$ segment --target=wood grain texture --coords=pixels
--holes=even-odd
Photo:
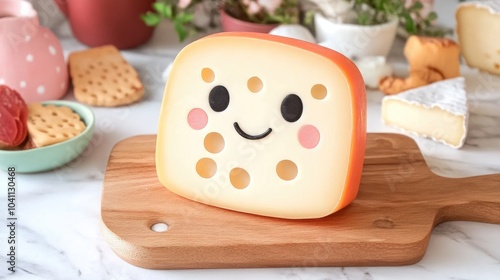
[[[500,174],[456,179],[439,177],[429,170],[415,142],[406,136],[394,134],[368,134],[366,155],[359,193],[354,202],[343,210],[321,219],[299,220],[288,220],[264,217],[221,209],[186,199],[171,193],[157,181],[154,156],[156,135],[146,135],[129,138],[117,144],[111,152],[104,181],[101,210],[104,235],[114,252],[129,263],[142,267],[157,269],[210,268],[317,266],[357,266],[402,265],[415,263],[421,259],[427,247],[432,228],[441,222],[455,220],[500,223]],[[151,226],[159,221],[169,225],[167,232],[158,233],[151,230]]]

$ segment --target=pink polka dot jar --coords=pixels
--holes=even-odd
[[[68,87],[68,74],[62,48],[58,39],[50,30],[39,25],[38,15],[29,2],[18,0],[0,0],[0,84],[4,84],[18,91],[27,103],[49,100],[58,99],[64,96]]]

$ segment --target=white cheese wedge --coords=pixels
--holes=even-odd
[[[468,121],[468,113],[467,100],[465,88],[465,82],[463,77],[458,77],[433,83],[429,85],[403,92],[397,95],[385,96],[382,102],[382,121],[388,125],[400,128],[407,132],[432,139],[445,144],[454,148],[461,148],[466,140]]]
[[[469,66],[495,74],[500,75],[500,1],[475,1],[463,3],[459,5],[456,11],[456,28],[458,39],[463,57]]]

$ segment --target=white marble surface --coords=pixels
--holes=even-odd
[[[149,43],[135,50],[123,51],[124,55],[138,71],[146,86],[146,97],[139,103],[121,108],[93,108],[96,118],[96,132],[89,147],[81,157],[60,169],[38,174],[17,174],[18,190],[17,273],[8,275],[6,260],[6,226],[0,228],[0,279],[90,279],[94,280],[163,279],[281,279],[293,280],[323,279],[500,279],[500,225],[466,222],[450,222],[437,226],[432,234],[428,248],[422,260],[414,265],[394,267],[305,267],[265,269],[175,270],[171,271],[147,270],[130,265],[115,255],[105,241],[100,231],[100,200],[103,178],[108,156],[112,148],[118,141],[134,135],[156,133],[157,124],[164,83],[160,74],[181,47],[165,28],[159,28]],[[483,174],[500,173],[500,78],[465,69],[471,103],[470,134],[463,149],[457,150],[423,139],[416,139],[430,167],[438,174],[450,177],[463,177]],[[396,130],[383,126],[380,120],[381,93],[370,91],[368,95],[368,132],[395,132]],[[67,26],[63,25],[57,31],[66,52],[86,48],[73,39]],[[401,42],[397,42],[390,60],[400,73],[405,71],[405,65],[401,63]],[[0,223],[5,224],[7,213],[6,188],[2,186],[0,193]],[[6,182],[6,173],[0,170],[0,186]],[[66,99],[75,100],[70,92]]]

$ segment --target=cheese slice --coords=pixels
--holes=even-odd
[[[156,152],[157,175],[161,183],[171,191],[192,200],[232,210],[274,217],[295,219],[324,217],[348,205],[356,196],[360,181],[364,157],[366,133],[366,101],[363,79],[353,62],[336,52],[305,41],[266,34],[244,33],[223,33],[203,38],[185,47],[175,59],[165,90],[160,116]]]
[[[470,67],[477,68],[500,76],[500,1],[471,1],[459,5],[456,11],[456,30],[462,54],[465,60]]]
[[[384,97],[382,101],[382,120],[385,124],[400,128],[407,132],[432,139],[445,144],[454,148],[461,148],[466,140],[468,121],[468,112],[464,78],[459,77],[433,83],[429,85],[414,89],[399,94]]]

